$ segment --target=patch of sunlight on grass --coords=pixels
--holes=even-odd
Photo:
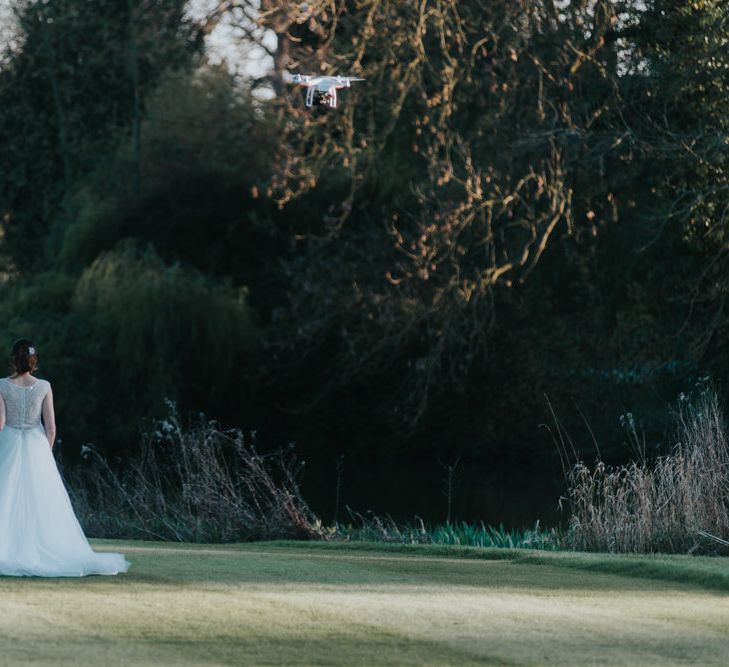
[[[198,545],[132,541],[92,540],[95,549],[124,552],[134,565],[126,575],[77,579],[0,578],[0,665],[197,664],[302,664],[535,665],[725,664],[729,647],[729,599],[719,586],[709,586],[712,575],[723,581],[729,571],[729,562],[707,558],[634,556],[630,557],[438,547],[293,543]]]

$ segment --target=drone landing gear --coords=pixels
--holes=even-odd
[[[320,91],[310,87],[307,91],[305,106],[311,109],[314,105],[332,108],[337,108],[337,98],[336,89],[333,88],[326,92]]]

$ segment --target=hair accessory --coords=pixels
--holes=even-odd
[[[31,346],[29,346],[28,349],[28,354],[30,355],[34,355],[36,352],[35,348]]]

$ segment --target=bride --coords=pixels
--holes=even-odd
[[[122,554],[93,552],[76,517],[51,452],[56,432],[51,384],[32,376],[37,364],[37,352],[30,340],[20,339],[14,344],[10,357],[11,376],[0,379],[0,575],[13,576],[75,577],[93,574],[115,574],[128,571],[130,564]]]

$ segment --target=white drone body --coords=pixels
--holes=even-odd
[[[307,108],[312,108],[315,103],[333,108],[337,108],[337,90],[343,88],[350,88],[351,82],[360,81],[364,79],[354,77],[334,76],[314,76],[295,74],[290,79],[291,83],[301,85],[307,88],[306,100],[305,104]]]

